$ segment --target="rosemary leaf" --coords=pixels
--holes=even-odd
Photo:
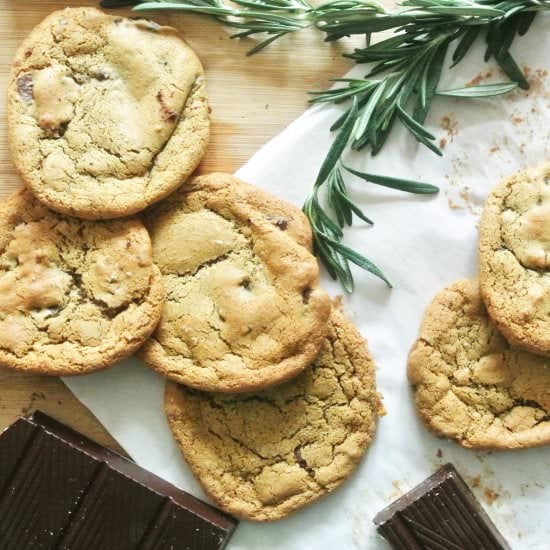
[[[340,198],[343,202],[347,203],[352,212],[359,218],[368,224],[373,226],[374,222],[370,218],[366,216],[360,208],[351,200],[347,194],[342,193]],[[348,225],[352,225],[350,222]]]
[[[391,284],[382,271],[372,262],[357,252],[338,241],[326,237],[326,241],[345,258],[353,263],[366,270],[383,280],[387,285],[388,287],[392,288]]]
[[[439,192],[439,188],[433,185],[422,183],[417,181],[372,174],[361,172],[354,169],[348,166],[344,165],[344,169],[358,177],[366,181],[387,187],[416,194],[433,194]]]
[[[528,31],[537,13],[538,12],[532,11],[534,12],[525,12],[518,16],[519,21],[520,19],[520,24],[518,28],[518,32],[519,36],[525,35]]]
[[[504,12],[498,9],[487,7],[481,7],[445,6],[430,6],[425,9],[431,13],[446,15],[450,15],[468,17],[499,17],[505,14]]]
[[[529,89],[529,84],[526,79],[523,73],[514,60],[510,53],[507,51],[497,57],[497,61],[500,66],[506,74],[512,81],[516,82],[519,87],[523,89]]]
[[[255,46],[246,52],[246,56],[251,56],[265,48],[265,47],[285,34],[285,32],[279,32],[272,35],[272,36],[260,42]],[[231,37],[232,39],[235,35]]]
[[[473,26],[465,30],[462,37],[457,45],[452,57],[453,65],[452,63],[451,68],[458,64],[462,60],[473,44],[479,35],[481,31],[481,27],[477,26]]]
[[[437,96],[445,96],[467,98],[475,98],[488,97],[505,94],[517,88],[518,84],[515,82],[510,82],[506,83],[500,83],[472,86],[448,90],[441,90],[437,91]]]
[[[419,135],[429,140],[436,140],[435,136],[428,131],[425,127],[413,119],[401,106],[399,101],[396,106],[400,117],[403,117],[404,122],[415,135]]]
[[[349,112],[323,163],[319,171],[315,184],[316,187],[320,186],[327,178],[334,167],[339,160],[348,142],[356,121],[357,109],[357,99],[355,96],[353,99],[352,107]]]
[[[386,86],[386,82],[382,81],[377,85],[375,90],[370,96],[365,106],[362,110],[353,129],[354,138],[357,142],[364,133],[372,115],[376,107],[379,103]]]
[[[339,183],[339,175],[341,180],[341,171],[337,169],[332,171],[327,180],[327,200],[335,214],[339,226],[343,228],[346,224],[351,226],[352,218],[352,214],[346,204],[341,201],[340,195],[342,192]]]
[[[339,239],[343,238],[343,233],[341,229],[326,213],[319,203],[316,194],[313,194],[309,200],[310,205],[308,210],[309,216],[308,216],[315,225],[323,229],[323,232],[329,232],[332,237]]]
[[[427,116],[432,100],[435,95],[440,79],[443,68],[443,66],[449,43],[446,39],[434,49],[433,56],[429,63],[426,65],[426,69],[422,79],[421,87],[421,91],[412,115],[418,123],[423,124]]]
[[[348,263],[342,263],[342,258],[326,241],[323,235],[318,231],[314,231],[314,251],[321,259],[332,279],[340,281],[346,292],[351,293],[354,289],[354,281]]]

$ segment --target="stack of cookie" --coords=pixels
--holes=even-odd
[[[447,287],[436,296],[426,311],[420,330],[420,334],[409,355],[408,372],[414,391],[418,412],[429,428],[439,435],[454,439],[469,449],[519,449],[550,444],[550,163],[539,168],[516,174],[497,185],[489,195],[481,218],[479,250],[479,280],[461,280]]]
[[[106,367],[137,350],[147,339],[161,318],[164,294],[160,271],[153,263],[150,238],[141,220],[131,216],[173,191],[191,174],[205,153],[209,132],[209,120],[202,67],[196,55],[175,31],[148,22],[108,16],[96,9],[68,9],[53,13],[32,31],[15,56],[8,96],[8,134],[13,160],[27,187],[0,206],[1,263],[0,336],[0,361],[3,365],[34,372],[62,375],[83,374]]]
[[[154,260],[161,269],[167,297],[161,322],[140,353],[152,368],[173,381],[168,384],[166,409],[170,426],[188,463],[209,494],[222,508],[241,517],[261,521],[281,518],[336,488],[354,469],[371,440],[381,407],[375,387],[374,366],[362,337],[334,303],[333,309],[327,294],[318,287],[318,264],[311,254],[311,230],[302,211],[226,174],[214,174],[193,179],[175,194],[147,211],[144,220],[152,236]]]
[[[97,10],[84,8],[55,12],[34,30],[16,55],[8,101],[9,138],[15,164],[28,187],[0,206],[0,265],[0,364],[13,368],[57,375],[83,374],[106,367],[138,350],[147,364],[168,379],[166,408],[170,425],[190,466],[214,500],[227,511],[254,520],[279,519],[334,489],[351,473],[373,436],[377,417],[383,411],[375,387],[374,366],[363,338],[320,287],[310,227],[300,210],[226,174],[214,174],[187,180],[206,151],[209,127],[203,72],[197,57],[174,30],[147,21],[108,16]]]

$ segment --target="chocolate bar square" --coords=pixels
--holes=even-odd
[[[509,546],[462,478],[451,464],[446,464],[431,476],[376,515],[373,520],[379,533],[397,550],[510,550]]]
[[[238,523],[235,519],[186,493],[116,453],[97,444],[40,412],[36,412],[29,418],[20,418],[0,435],[0,547],[12,550],[50,549],[63,550],[131,549],[150,550],[186,549],[191,550],[220,550],[224,548]]]

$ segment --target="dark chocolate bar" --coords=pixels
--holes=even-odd
[[[510,550],[509,546],[492,522],[462,478],[451,464],[446,464],[431,476],[376,515],[374,521],[378,531],[397,550]]]
[[[225,547],[238,522],[233,518],[173,486],[118,454],[99,445],[38,411],[29,418],[20,418],[0,435],[0,548],[15,550],[53,549],[60,550],[136,549],[143,550],[218,550]]]

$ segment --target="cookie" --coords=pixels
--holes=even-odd
[[[58,212],[86,219],[106,219],[134,214],[167,195],[184,182],[199,163],[205,151],[209,135],[209,115],[202,67],[196,55],[175,30],[149,21],[129,19],[107,15],[94,8],[68,8],[53,13],[34,29],[17,52],[8,89],[8,134],[13,160],[22,177],[40,201]]]
[[[518,173],[499,183],[491,192],[486,202],[480,224],[479,259],[479,277],[481,292],[490,316],[499,329],[512,345],[534,353],[550,357],[550,162],[538,168]]]
[[[453,439],[466,448],[479,449],[519,449],[550,444],[550,359],[513,348],[490,321],[479,292],[478,283],[475,279],[455,282],[436,295],[426,311],[421,325],[419,337],[409,354],[408,375],[414,390],[416,405],[419,414],[429,428],[439,435]]]
[[[82,374],[104,368],[121,358],[131,354],[149,337],[161,315],[164,295],[160,271],[153,265],[150,238],[140,220],[132,219],[93,222],[66,217],[49,210],[35,199],[26,189],[16,194],[0,205],[0,365],[25,371],[57,375],[71,375]]]
[[[299,210],[232,176],[224,174],[212,174],[194,179],[172,196],[148,211],[144,218],[152,238],[154,260],[161,270],[167,295],[161,322],[151,339],[143,346],[142,355],[149,366],[171,379],[197,389],[225,392],[242,392],[261,389],[283,382],[301,372],[316,356],[324,336],[331,307],[328,295],[318,287],[318,266],[316,260],[304,246],[312,241]]]
[[[257,521],[268,521],[282,518],[334,490],[353,472],[373,437],[377,418],[384,411],[375,388],[375,368],[365,342],[354,326],[335,307],[331,317],[328,334],[315,361],[295,379],[276,387],[256,393],[233,395],[198,392],[170,382],[167,386],[165,408],[170,427],[186,461],[207,492],[218,505],[231,514]]]

